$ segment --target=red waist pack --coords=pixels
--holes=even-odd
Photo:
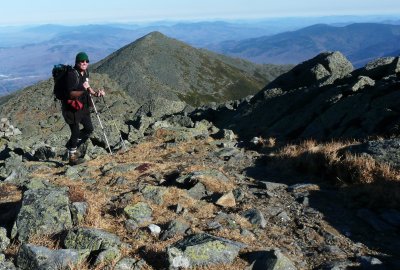
[[[77,111],[83,109],[83,105],[79,100],[73,99],[75,100],[67,100],[67,104],[73,109]]]

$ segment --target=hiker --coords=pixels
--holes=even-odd
[[[80,158],[77,150],[78,144],[81,144],[85,142],[93,131],[93,126],[90,114],[91,95],[98,97],[104,96],[105,94],[104,90],[95,91],[90,87],[89,80],[89,71],[88,73],[89,57],[85,52],[79,52],[76,56],[74,70],[68,72],[67,85],[67,95],[69,99],[62,101],[62,113],[66,122],[69,126],[71,133],[69,140],[66,145],[69,156],[69,165],[76,165],[84,162],[83,158]],[[84,127],[80,131],[80,123]]]

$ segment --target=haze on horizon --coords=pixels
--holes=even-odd
[[[93,0],[80,1],[70,0],[64,6],[51,0],[38,0],[34,1],[15,0],[2,2],[0,12],[0,26],[38,24],[74,24],[132,22],[145,22],[165,20],[209,20],[222,19],[229,20],[286,17],[359,15],[400,15],[400,0],[362,0],[338,0],[329,2],[318,0],[307,0],[303,1],[289,0],[274,1],[270,0],[206,0],[198,1],[176,0],[161,0],[143,1],[121,0],[117,1]]]

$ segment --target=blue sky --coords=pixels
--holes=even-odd
[[[302,0],[183,0],[113,0],[69,0],[65,1],[47,0],[11,0],[0,2],[0,25],[39,24],[46,23],[69,24],[103,23],[112,22],[132,22],[166,20],[202,20],[225,19],[243,19],[300,16],[320,16],[400,14],[400,0]]]

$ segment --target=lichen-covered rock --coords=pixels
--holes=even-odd
[[[23,242],[27,241],[31,235],[44,235],[55,234],[67,229],[72,228],[72,223],[71,214],[69,208],[69,198],[66,189],[44,188],[46,189],[35,189],[26,191],[23,196],[21,209],[18,215],[13,231],[12,236],[18,235],[18,239]]]
[[[17,270],[17,269],[14,264],[10,261],[4,260],[3,262],[1,259],[1,253],[0,255],[0,270]]]
[[[131,219],[137,222],[139,225],[149,221],[151,221],[153,212],[149,205],[143,202],[139,202],[133,205],[128,205],[128,206],[124,208],[124,213]]]
[[[88,203],[86,202],[73,202],[70,207],[72,217],[73,221],[74,224],[77,225],[82,222],[83,222],[88,211]]]
[[[89,250],[84,249],[76,250],[70,249],[52,250],[45,247],[40,246],[36,246],[29,244],[23,244],[18,253],[17,261],[17,265],[19,269],[26,270],[64,270],[71,269],[70,266],[77,266],[85,260],[90,254]]]
[[[121,253],[118,248],[112,247],[114,248],[109,248],[100,252],[98,255],[94,264],[96,266],[101,265],[105,265],[110,264],[110,263],[121,255]]]
[[[154,203],[159,205],[163,204],[164,200],[164,196],[167,192],[167,188],[165,187],[155,186],[149,185],[145,185],[140,191],[145,199],[150,200]]]
[[[76,230],[70,230],[67,235],[64,241],[64,245],[66,248],[81,249],[87,249],[91,251],[105,250],[111,248],[119,247],[121,244],[120,238],[116,235],[99,229],[89,228],[80,228]]]
[[[127,257],[126,257],[117,262],[117,263],[114,268],[114,270],[139,270],[144,269],[145,264],[146,264],[144,260],[137,260],[133,258]]]
[[[231,263],[237,256],[241,248],[245,248],[245,244],[214,236],[209,234],[204,233],[202,234],[197,234],[189,236],[179,241],[167,248],[168,258],[170,266],[173,269],[182,267],[185,268],[200,266],[208,266],[218,264]]]
[[[277,249],[272,249],[274,250],[270,250],[258,251],[253,253],[249,256],[249,260],[253,263],[252,264],[250,269],[255,270],[267,269],[270,270],[295,270],[297,269],[291,260],[290,260],[285,256],[281,253],[281,251]]]
[[[10,244],[10,240],[7,236],[7,230],[5,228],[1,227],[0,228],[0,252],[5,250],[8,246]]]

